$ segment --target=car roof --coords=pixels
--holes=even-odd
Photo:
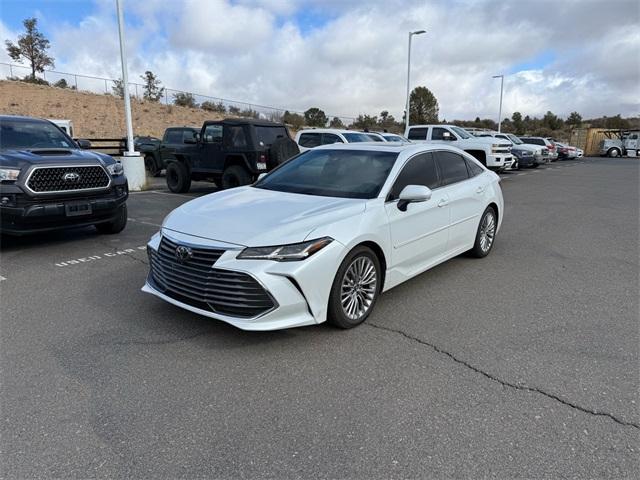
[[[312,149],[313,151],[322,150],[328,150],[375,151],[401,153],[405,152],[409,155],[415,153],[440,150],[446,150],[458,153],[465,153],[457,147],[441,144],[419,143],[380,142],[371,141],[373,142],[339,143],[331,144],[319,146]]]
[[[268,126],[272,126],[285,127],[284,123],[273,122],[268,120],[245,118],[226,118],[222,120],[208,120],[203,123],[206,124],[213,124],[222,123],[232,125],[245,125]]]
[[[0,115],[0,121],[10,120],[12,121],[27,122],[53,123],[46,119],[35,117],[24,116],[14,115]]]
[[[375,133],[373,132],[364,132],[356,130],[343,129],[325,128],[310,128],[304,129],[299,131],[298,133],[338,133],[342,134],[347,133],[359,133],[363,134],[370,133]]]

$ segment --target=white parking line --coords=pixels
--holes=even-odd
[[[118,257],[128,256],[133,253],[140,250],[146,250],[146,245],[139,246],[110,252],[106,252],[99,255],[92,255],[85,257],[77,258],[55,263],[55,267],[66,267],[102,260],[112,259]],[[141,260],[134,257],[129,257],[137,260]]]
[[[161,225],[153,223],[135,219],[129,217],[128,220],[133,222],[157,227],[161,227]]]

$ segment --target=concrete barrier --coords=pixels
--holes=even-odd
[[[147,184],[146,175],[146,171],[144,163],[144,158],[140,156],[140,152],[134,152],[133,156],[128,152],[124,152],[124,156],[117,158],[123,166],[124,172],[127,178],[130,191],[140,191],[145,189]]]

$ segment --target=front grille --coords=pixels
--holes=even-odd
[[[163,236],[157,252],[149,248],[152,279],[158,288],[167,296],[197,308],[208,310],[233,317],[250,318],[260,315],[274,308],[275,304],[272,298],[254,278],[244,273],[213,268],[215,263],[225,250],[191,247],[192,257],[183,262],[178,261],[175,250],[181,245]]]
[[[106,188],[110,185],[110,180],[109,176],[101,166],[59,166],[54,167],[36,167],[32,172],[27,182],[27,187],[32,191],[36,193],[46,193],[98,189]]]

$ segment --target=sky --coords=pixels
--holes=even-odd
[[[302,111],[315,105],[332,116],[378,115],[383,109],[400,119],[406,98],[407,32],[424,29],[428,33],[412,37],[411,87],[427,86],[438,98],[441,119],[497,118],[501,83],[491,76],[504,74],[503,118],[516,111],[541,117],[548,109],[563,117],[576,110],[585,118],[606,115],[636,116],[640,111],[640,2],[633,0],[123,0],[130,80],[137,79],[146,70],[154,71],[166,87],[212,96]],[[56,70],[113,78],[121,77],[115,0],[0,0],[0,39],[16,40],[26,17],[37,17],[41,31],[50,39]],[[0,53],[0,62],[10,61],[4,49]]]

